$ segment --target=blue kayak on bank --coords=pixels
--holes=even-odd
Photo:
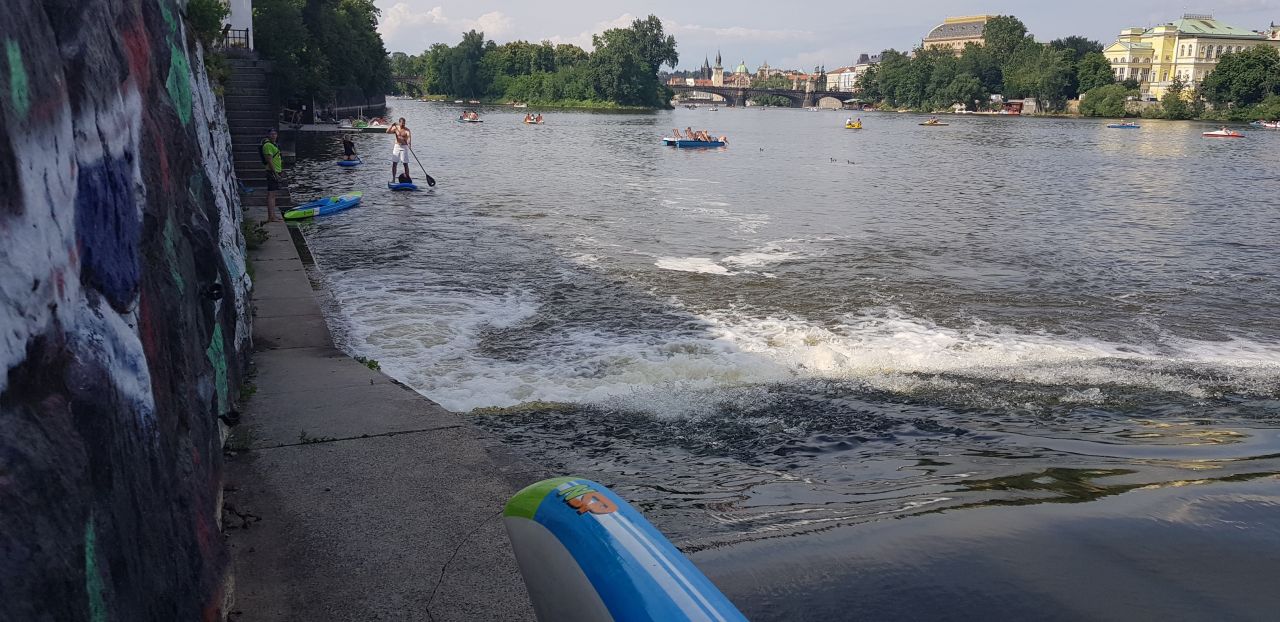
[[[362,192],[358,191],[347,194],[322,198],[296,207],[286,212],[283,216],[286,220],[298,220],[333,213],[354,207],[359,204],[362,198]]]
[[[667,146],[671,146],[679,148],[713,148],[724,147],[726,143],[722,141],[678,140],[667,137],[663,137],[663,144]]]
[[[411,182],[388,182],[387,187],[394,191],[413,191],[418,189],[417,185]]]

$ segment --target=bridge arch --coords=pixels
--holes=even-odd
[[[843,107],[844,101],[838,97],[830,95],[826,95],[819,98],[815,105],[820,108],[825,108],[838,109]]]

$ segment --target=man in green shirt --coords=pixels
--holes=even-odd
[[[273,128],[269,128],[260,148],[260,154],[266,171],[267,185],[267,200],[268,222],[283,221],[283,219],[276,216],[276,194],[280,186],[283,168],[281,152],[276,143],[277,131]]]

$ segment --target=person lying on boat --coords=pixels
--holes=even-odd
[[[687,127],[685,131],[685,135],[687,136],[687,140],[697,140],[696,135],[694,131],[691,127]]]
[[[354,160],[358,158],[358,156],[355,145],[350,134],[347,134],[342,137],[342,141],[344,152],[344,160]]]

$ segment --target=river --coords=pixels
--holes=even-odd
[[[521,125],[521,110],[485,109],[484,124],[456,123],[456,106],[403,101],[392,115],[407,117],[421,162],[440,185],[418,193],[389,193],[388,136],[365,134],[356,139],[368,165],[340,171],[333,137],[304,139],[293,175],[295,197],[364,189],[362,207],[301,225],[329,300],[328,319],[341,348],[379,361],[384,371],[450,409],[463,412],[531,459],[555,471],[593,477],[627,497],[699,564],[752,619],[1269,619],[1280,604],[1271,590],[1280,558],[1280,132],[1245,129],[1245,139],[1201,139],[1198,123],[1144,121],[1140,130],[1107,130],[1103,120],[949,117],[947,127],[919,127],[922,116],[863,112],[864,130],[843,130],[844,112],[749,108],[616,114],[545,111],[545,126]],[[664,148],[658,137],[689,125],[729,136],[729,147],[711,152]]]

